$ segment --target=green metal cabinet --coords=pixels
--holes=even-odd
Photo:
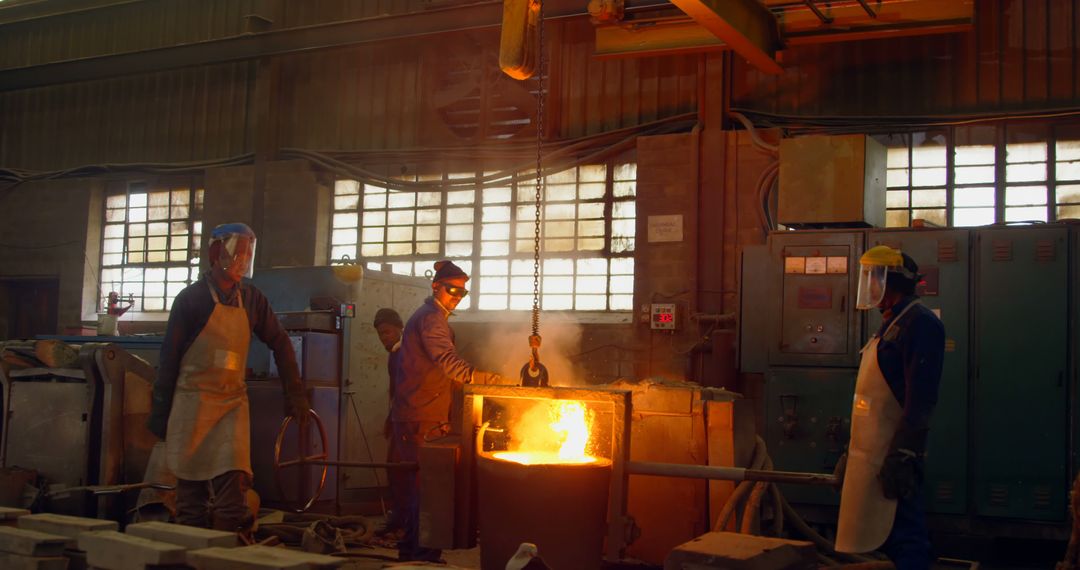
[[[937,407],[932,418],[927,451],[926,474],[927,508],[930,513],[964,514],[967,509],[968,413],[970,262],[969,242],[970,232],[966,230],[892,230],[869,232],[867,246],[886,245],[900,249],[916,261],[925,277],[918,290],[923,304],[938,313],[945,327],[946,341],[943,370]],[[880,311],[868,311],[865,341],[880,328],[882,321]]]
[[[779,313],[780,300],[777,291],[780,272],[773,262],[766,245],[752,245],[744,248],[741,255],[740,304],[738,347],[739,369],[745,373],[764,373],[768,367],[769,347],[772,343],[777,325],[775,316]]]
[[[1072,393],[1070,416],[1072,426],[1070,452],[1071,457],[1069,478],[1071,482],[1080,472],[1080,422],[1077,418],[1077,413],[1080,409],[1080,332],[1080,275],[1080,225],[1073,224],[1070,231],[1071,254],[1070,263],[1070,276],[1071,310],[1069,354],[1070,370],[1069,375]]]
[[[857,370],[850,368],[773,368],[766,374],[765,397],[765,440],[776,470],[781,470],[819,473],[832,471],[849,438],[850,430],[850,414]],[[790,500],[797,503],[838,504],[840,495],[834,489],[806,486],[783,486],[783,494]]]
[[[776,333],[769,347],[769,365],[774,366],[804,366],[857,367],[859,358],[860,319],[854,307],[858,260],[862,252],[864,237],[862,231],[806,231],[773,233],[769,239],[770,254],[779,277],[780,313],[772,315]]]
[[[1045,521],[1064,521],[1067,502],[1068,392],[1065,383],[1068,347],[1068,230],[1060,226],[986,229],[977,232],[975,327],[977,340],[972,405],[973,455],[971,467],[976,514],[984,516]]]

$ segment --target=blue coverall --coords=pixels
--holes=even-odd
[[[945,341],[944,327],[940,319],[928,308],[918,305],[909,310],[885,337],[881,338],[877,348],[877,357],[881,371],[903,411],[898,432],[905,430],[909,433],[926,433],[932,413],[937,402],[943,362]],[[893,562],[898,570],[928,569],[931,561],[931,549],[926,522],[922,484],[916,491],[911,497],[899,499],[893,528],[881,549]],[[917,296],[907,296],[884,314],[885,319],[877,335],[883,335],[895,319]]]

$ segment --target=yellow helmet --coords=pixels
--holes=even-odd
[[[860,258],[860,265],[871,266],[883,266],[889,268],[903,268],[903,256],[901,251],[885,245],[878,245],[867,250]]]
[[[912,258],[903,254],[901,250],[884,245],[878,245],[867,250],[860,258],[859,282],[857,286],[857,294],[856,307],[860,309],[870,309],[879,305],[884,298],[888,276],[891,273],[906,280],[918,281],[921,277],[918,273],[918,267]]]

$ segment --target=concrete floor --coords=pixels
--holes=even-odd
[[[478,570],[480,566],[480,549],[443,551],[443,558],[447,561],[447,566],[397,562],[397,551],[378,547],[373,547],[369,549],[355,549],[351,551],[358,556],[350,557],[350,561],[342,566],[342,570],[374,570],[390,566],[403,570],[411,567],[420,568],[460,568],[472,570]]]

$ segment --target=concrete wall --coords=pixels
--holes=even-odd
[[[205,206],[203,243],[205,248],[209,238],[209,230],[219,224],[238,221],[248,223],[258,235],[256,268],[322,265],[326,264],[326,243],[330,237],[328,228],[330,191],[328,185],[322,182],[306,161],[291,160],[266,163],[264,190],[258,192],[254,166],[231,167],[206,170],[205,179],[206,199]]]
[[[96,288],[84,288],[85,282],[95,283],[100,257],[100,226],[91,226],[94,222],[88,212],[100,211],[103,182],[91,180],[25,182],[0,197],[0,279],[39,277],[59,279],[58,331],[79,326],[82,319],[82,303],[97,296]],[[88,244],[87,233],[98,236]],[[7,326],[5,322],[2,329],[6,335]]]

